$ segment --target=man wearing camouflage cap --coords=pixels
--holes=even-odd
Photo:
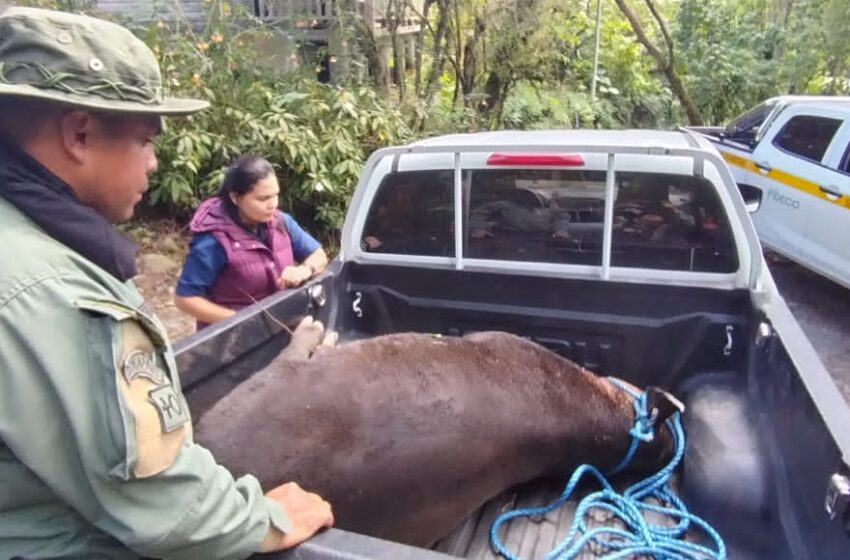
[[[0,557],[159,558],[245,558],[253,553],[292,547],[333,522],[329,504],[291,483],[264,494],[254,477],[233,478],[205,449],[192,442],[191,422],[166,333],[133,285],[135,246],[111,225],[129,219],[147,187],[147,178],[156,168],[153,141],[160,129],[160,116],[188,114],[206,108],[206,101],[164,99],[158,65],[149,49],[124,28],[95,18],[43,10],[12,8],[0,15],[0,342]]]

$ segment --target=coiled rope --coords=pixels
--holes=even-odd
[[[684,504],[669,487],[670,478],[684,455],[685,439],[679,411],[665,421],[674,438],[675,452],[670,462],[656,473],[632,485],[621,494],[615,491],[604,475],[592,465],[582,465],[576,469],[559,498],[544,507],[516,509],[502,514],[493,522],[490,531],[491,546],[497,553],[508,560],[520,560],[503,545],[498,534],[501,524],[518,517],[542,517],[566,503],[583,477],[588,474],[597,480],[603,490],[589,494],[578,504],[572,525],[567,535],[556,548],[546,555],[545,560],[567,560],[575,558],[587,546],[592,544],[607,551],[604,560],[614,560],[646,556],[659,560],[726,560],[726,549],[722,538],[707,522],[689,512]],[[620,471],[630,463],[640,443],[653,440],[656,418],[648,413],[646,393],[636,393],[617,379],[609,378],[612,384],[634,397],[635,423],[630,432],[632,437],[629,449],[621,462],[607,474],[611,475]],[[590,510],[601,510],[620,520],[624,526],[600,526],[588,528],[585,518]],[[687,542],[682,538],[692,525],[698,527],[707,535],[713,547]],[[645,519],[644,512],[653,512],[666,516],[675,522],[675,526],[664,526],[650,523]],[[659,505],[646,502],[653,498]]]

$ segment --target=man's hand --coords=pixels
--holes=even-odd
[[[290,531],[282,536],[275,550],[281,550],[293,547],[308,539],[321,529],[331,527],[334,522],[331,506],[317,494],[305,491],[297,483],[289,482],[269,491],[266,496],[280,504],[289,519],[291,526]]]
[[[383,243],[377,238],[373,236],[366,236],[363,240],[367,250],[374,250],[379,248]]]
[[[665,222],[665,219],[661,215],[653,213],[647,213],[639,216],[639,221],[643,223],[648,225],[657,226]]]
[[[552,234],[552,238],[558,240],[562,240],[562,241],[571,239],[570,238],[570,236],[568,232],[564,230],[557,230]]]
[[[491,232],[486,230],[481,229],[477,229],[470,232],[470,237],[474,239],[482,239],[488,237],[492,237],[495,235]]]
[[[304,265],[298,265],[294,266],[289,266],[284,269],[279,282],[279,287],[284,288],[293,288],[299,286],[312,277],[313,271],[308,267]]]

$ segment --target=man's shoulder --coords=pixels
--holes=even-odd
[[[41,265],[44,269],[54,267],[58,261],[67,259],[68,248],[45,233],[42,229],[10,203],[0,197],[0,259],[5,263],[10,263],[10,266],[4,266],[1,275],[12,270]]]
[[[30,263],[42,263],[47,265],[58,259],[64,259],[71,250],[45,233],[39,226],[6,200],[0,197],[0,258],[5,263],[12,263],[12,266],[4,267],[4,271],[17,268]]]
[[[0,270],[0,306],[11,299],[25,293],[33,287],[45,283],[54,283],[60,279],[68,292],[83,295],[102,295],[106,290],[105,271],[102,275],[95,273],[95,266],[66,246],[48,235],[38,226],[8,202],[0,198],[0,260],[4,265]],[[115,283],[121,284],[116,278]]]

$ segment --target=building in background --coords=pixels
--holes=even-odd
[[[421,20],[424,0],[64,0],[55,2],[61,9],[78,10],[127,18],[133,22],[141,24],[162,20],[178,25],[184,24],[196,30],[203,30],[213,18],[224,16],[222,11],[228,11],[236,21],[244,20],[246,25],[253,23],[267,25],[279,31],[278,40],[259,43],[258,48],[280,65],[312,63],[317,64],[317,78],[322,82],[336,79],[354,68],[366,68],[378,81],[389,81],[389,64],[404,67],[413,65],[418,35],[422,29]],[[13,0],[0,0],[0,11],[17,3]],[[360,64],[352,64],[352,57],[361,57]],[[394,37],[396,42],[396,57],[392,57]]]

